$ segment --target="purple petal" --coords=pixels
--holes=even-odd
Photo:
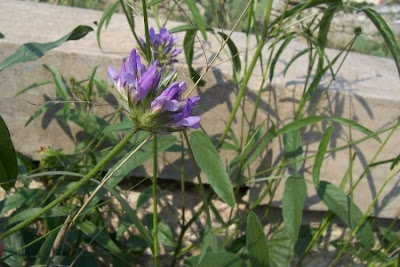
[[[126,59],[123,59],[122,62],[120,72],[120,77],[121,85],[123,86],[125,85],[125,81],[126,65]]]
[[[116,69],[112,66],[108,66],[108,73],[109,77],[111,80],[111,81],[115,83],[120,78],[119,74]]]
[[[128,63],[128,72],[132,74],[136,79],[137,73],[136,75],[137,71],[136,60],[137,54],[135,49],[134,48],[131,52],[130,57]]]
[[[191,116],[184,118],[177,122],[173,123],[174,126],[179,127],[184,126],[189,127],[194,129],[198,129],[199,127],[200,117],[198,116]]]
[[[189,98],[191,102],[192,105],[194,105],[200,100],[200,96],[197,96]]]
[[[136,89],[138,92],[138,100],[140,100],[144,98],[153,86],[154,83],[156,68],[155,66],[150,66],[148,70],[144,73],[143,74],[141,78],[139,79],[138,84],[139,85],[137,89]]]
[[[174,57],[178,55],[182,52],[182,49],[175,49],[171,54],[172,57]]]

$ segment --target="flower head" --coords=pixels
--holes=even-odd
[[[171,64],[177,61],[176,56],[183,51],[181,49],[175,49],[174,47],[179,39],[173,37],[173,35],[165,28],[161,28],[159,34],[156,34],[153,28],[150,28],[149,32],[151,51],[152,49],[152,55],[155,60],[158,60],[160,65]],[[140,44],[142,49],[145,49],[146,45],[146,41],[140,38]]]
[[[186,87],[185,81],[179,83],[175,81],[177,76],[175,71],[168,71],[163,68],[157,68],[158,60],[154,61],[147,69],[142,63],[140,58],[135,49],[133,49],[128,60],[123,59],[119,73],[113,66],[108,66],[108,73],[110,78],[117,90],[117,94],[121,101],[124,108],[129,112],[132,119],[139,128],[152,132],[169,131],[179,131],[186,127],[195,128],[199,127],[200,116],[190,116],[200,97],[196,97],[184,99],[181,96]]]

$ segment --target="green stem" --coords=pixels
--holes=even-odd
[[[132,13],[128,10],[125,4],[124,0],[120,0],[120,3],[121,5],[129,25],[133,35],[137,43],[140,45],[140,42],[138,37],[135,31],[135,27],[134,20]]]
[[[153,240],[154,252],[153,257],[154,255],[154,266],[158,267],[159,265],[159,261],[158,240],[158,232],[157,201],[157,172],[158,168],[157,163],[157,134],[154,134],[153,143],[153,179],[152,183],[153,203]]]
[[[256,64],[261,54],[263,48],[265,44],[265,38],[267,33],[269,22],[269,17],[271,12],[272,6],[272,0],[268,2],[265,14],[265,20],[263,29],[261,37],[254,55],[247,71],[245,74],[243,81],[240,87],[238,92],[237,97],[233,106],[232,112],[231,112],[219,142],[218,147],[222,147],[221,146],[226,138],[230,128],[236,116],[241,101],[245,94],[247,87],[248,83],[250,79]]]
[[[151,56],[150,40],[148,23],[147,8],[146,4],[146,0],[142,0],[142,4],[144,21],[145,30],[146,46],[146,56],[148,61],[150,62],[152,57]]]
[[[49,211],[54,207],[72,195],[76,191],[84,185],[94,176],[106,166],[122,149],[129,141],[133,135],[139,131],[139,129],[135,127],[96,165],[90,172],[79,181],[74,184],[70,187],[60,196],[39,211],[7,231],[1,234],[0,235],[0,240],[3,240],[7,237],[16,232],[20,230],[24,227],[30,224],[38,218],[43,215]]]

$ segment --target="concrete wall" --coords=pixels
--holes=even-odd
[[[72,125],[69,138],[57,122],[45,117],[37,118],[29,127],[24,127],[27,118],[41,105],[46,101],[45,95],[52,98],[53,90],[52,86],[44,86],[40,89],[29,92],[15,99],[12,96],[20,89],[38,80],[51,79],[49,72],[44,69],[41,64],[48,63],[55,65],[65,78],[74,77],[79,80],[87,77],[95,66],[99,66],[98,75],[107,81],[106,68],[109,64],[118,66],[122,57],[127,56],[135,43],[123,15],[115,14],[108,28],[102,32],[103,52],[97,47],[95,33],[91,33],[82,40],[69,42],[47,54],[40,60],[10,67],[0,73],[0,112],[10,129],[13,140],[17,149],[35,159],[39,158],[38,150],[42,147],[64,148],[68,153],[74,145],[76,130]],[[400,115],[399,77],[394,63],[389,60],[350,53],[335,81],[327,91],[322,88],[330,82],[330,76],[324,77],[321,88],[317,93],[323,97],[316,114],[328,116],[350,118],[375,131],[382,129],[394,123]],[[39,42],[54,41],[81,24],[95,27],[94,21],[98,21],[103,13],[95,11],[19,1],[3,0],[0,4],[0,26],[5,38],[0,40],[0,61],[11,54],[23,43],[32,41]],[[285,51],[276,68],[276,78],[263,90],[261,106],[257,115],[257,122],[275,123],[278,128],[293,120],[295,110],[302,92],[306,73],[307,57],[300,58],[283,78],[282,71],[285,65],[296,52],[304,49],[304,44],[293,41]],[[232,75],[230,62],[224,63],[230,56],[223,52],[217,60],[217,65],[210,70],[205,77],[207,85],[196,92],[202,97],[200,110],[203,126],[209,135],[213,136],[221,133],[235,97],[235,90],[231,83]],[[389,165],[374,168],[360,184],[354,194],[356,202],[364,212],[371,200],[383,184],[389,172]],[[349,150],[345,149],[331,154],[325,159],[320,178],[339,185],[348,167]],[[373,212],[380,217],[396,217],[400,210],[398,205],[400,188],[400,179],[397,175],[384,191],[383,196],[375,206]],[[372,139],[352,147],[357,156],[353,168],[353,177],[358,177],[381,145]],[[216,39],[209,35],[209,42],[203,42],[204,54],[198,43],[196,47],[195,67],[202,71],[221,46]],[[250,169],[254,173],[261,168],[273,166],[282,155],[282,142],[278,139],[268,147],[264,155]],[[304,150],[307,155],[315,154],[322,134],[327,125],[323,123],[313,128],[307,128],[304,132]],[[250,114],[262,78],[259,66],[252,76],[246,103],[246,113]],[[400,135],[397,130],[377,160],[392,158],[399,155]],[[350,139],[348,128],[336,126],[331,147],[339,146],[347,143]],[[309,182],[307,205],[308,210],[325,210],[325,206],[319,201],[311,184]],[[243,59],[245,50],[245,34],[234,32],[233,37]],[[161,177],[175,179],[177,175],[173,168],[163,168],[161,163]],[[244,198],[254,199],[260,191],[261,184],[255,184]],[[176,67],[181,70],[180,74],[183,78],[188,76],[182,55]],[[178,156],[173,153],[166,153],[164,157],[166,165],[177,160]],[[140,17],[136,17],[138,34],[143,35],[143,24]],[[309,180],[313,158],[306,161],[305,170]],[[281,186],[273,202],[278,207],[283,187]],[[352,141],[364,136],[352,130]],[[332,58],[340,51],[328,50],[328,56]],[[223,157],[232,158],[232,154],[223,151]],[[170,28],[179,24],[175,22],[171,22],[166,25]],[[269,54],[267,45],[263,53],[266,59]],[[252,37],[250,47],[254,47],[256,43]],[[255,49],[250,49],[248,54],[252,55]],[[238,126],[235,122],[233,128],[238,131]],[[178,34],[182,41],[184,35]],[[381,136],[382,141],[387,134]]]

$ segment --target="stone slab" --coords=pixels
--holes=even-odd
[[[54,90],[50,85],[27,93],[15,99],[12,96],[20,89],[38,80],[51,79],[50,73],[42,67],[42,63],[50,63],[57,67],[65,78],[74,77],[78,80],[86,78],[90,74],[94,67],[98,66],[98,75],[107,81],[106,68],[109,64],[118,66],[122,57],[127,56],[135,44],[123,14],[114,14],[109,26],[102,34],[102,51],[97,47],[95,33],[91,33],[82,40],[69,42],[53,50],[37,61],[16,65],[7,69],[0,73],[0,112],[10,129],[16,148],[35,159],[39,158],[38,150],[42,147],[64,148],[67,152],[73,150],[77,128],[71,127],[72,134],[68,137],[56,121],[41,117],[25,128],[24,125],[29,115],[45,102],[44,94],[51,98]],[[330,83],[330,76],[324,77],[321,88],[319,92],[323,97],[316,113],[324,116],[351,118],[374,131],[380,130],[394,123],[400,115],[399,77],[394,63],[390,60],[350,53],[340,72],[328,90],[322,89]],[[0,4],[0,30],[6,37],[0,40],[0,60],[14,52],[23,43],[32,41],[39,42],[47,42],[56,40],[81,24],[95,26],[93,22],[99,20],[103,13],[97,11],[20,1],[2,0]],[[293,40],[283,54],[276,67],[276,77],[263,89],[261,106],[257,113],[257,123],[275,123],[278,128],[293,120],[295,110],[302,92],[305,80],[307,57],[299,58],[293,65],[286,76],[281,75],[285,65],[295,53],[302,50],[305,45]],[[195,89],[202,99],[200,110],[203,126],[210,136],[215,136],[221,133],[235,98],[235,89],[232,85],[232,72],[228,53],[223,52],[217,59],[217,64],[204,76],[208,86]],[[356,203],[365,211],[372,199],[384,182],[389,172],[389,166],[385,165],[373,169],[361,183],[354,193]],[[329,155],[324,162],[320,178],[338,185],[349,166],[349,150],[344,149]],[[399,201],[400,179],[397,175],[386,188],[382,196],[373,209],[373,214],[382,217],[396,217],[400,211],[400,207],[395,203]],[[353,177],[358,177],[381,145],[375,141],[369,140],[352,147],[357,154],[353,167]],[[209,41],[196,44],[195,67],[202,71],[220,47],[220,42],[209,34]],[[282,140],[275,140],[268,148],[263,156],[251,166],[250,170],[254,173],[261,168],[275,166],[277,159],[282,157]],[[303,133],[304,150],[307,155],[315,154],[321,136],[327,124],[323,123],[313,127],[307,128]],[[261,69],[257,67],[251,80],[244,114],[251,114],[254,101],[262,80]],[[331,147],[343,145],[350,140],[362,139],[363,135],[353,130],[350,137],[348,128],[336,126]],[[380,155],[377,160],[392,158],[399,155],[400,135],[397,130]],[[179,177],[173,167],[163,169],[164,166],[178,161],[179,155],[169,153],[162,156],[161,176],[165,178],[174,178]],[[247,52],[251,58],[256,43],[253,37],[250,38],[250,49],[246,50],[244,33],[233,33],[232,38],[238,47],[242,60]],[[308,190],[307,208],[313,210],[325,210],[325,206],[319,201],[310,182]],[[182,55],[177,66],[182,77],[187,77],[187,70]],[[261,184],[254,184],[246,198],[254,199],[260,190]],[[306,178],[310,180],[311,166],[314,159],[306,160],[305,170]],[[280,186],[277,194],[272,203],[279,207],[283,186]],[[142,35],[143,29],[140,17],[136,16],[138,34]],[[339,51],[327,49],[327,55],[332,59]],[[225,152],[221,154],[229,160],[233,157],[232,153]],[[171,28],[180,24],[176,22],[169,22],[166,27]],[[267,59],[269,53],[268,44],[263,53]],[[238,133],[239,127],[236,121],[232,128]],[[178,34],[179,39],[183,40],[183,34]],[[383,141],[387,133],[380,136]],[[154,21],[150,19],[150,24],[155,25]],[[193,176],[186,180],[194,180]],[[188,168],[192,165],[187,161]]]

